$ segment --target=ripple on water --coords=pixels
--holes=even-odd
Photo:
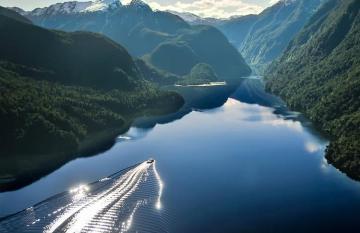
[[[80,185],[60,194],[54,196],[36,205],[9,217],[3,218],[0,224],[0,232],[145,232],[168,232],[167,228],[168,216],[162,218],[164,210],[161,204],[161,198],[163,186],[160,175],[157,171],[155,162],[151,163],[144,162],[87,185]]]

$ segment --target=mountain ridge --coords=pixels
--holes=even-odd
[[[326,151],[326,157],[330,163],[354,179],[360,179],[360,130],[360,79],[360,61],[359,57],[360,51],[360,2],[356,0],[330,0],[315,14],[296,37],[292,41],[283,56],[271,65],[266,75],[267,83],[267,89],[283,98],[291,108],[304,112],[319,128],[329,136],[330,143]]]
[[[194,56],[200,57],[199,62],[203,62],[212,66],[219,75],[240,77],[249,75],[251,71],[239,52],[232,46],[219,30],[214,27],[210,26],[205,27],[191,26],[178,16],[167,12],[153,11],[145,2],[135,0],[127,4],[110,11],[92,12],[73,14],[53,14],[35,15],[30,12],[24,14],[28,17],[36,24],[47,28],[72,32],[80,30],[94,32],[104,34],[118,43],[122,44],[133,56],[140,57],[150,57],[155,54],[166,45],[173,50],[173,54],[167,58],[163,58],[152,64],[158,68],[163,68],[167,66],[165,63],[175,61],[176,57],[180,57],[184,60],[192,60]],[[188,67],[174,73],[176,75],[184,75],[191,71],[192,67]],[[219,53],[223,55],[222,59],[214,59],[214,53],[210,53],[215,50]],[[186,48],[191,48],[197,54],[186,53]],[[186,45],[181,48],[175,45],[180,43]],[[199,43],[198,38],[202,37],[203,42]],[[213,37],[219,38],[217,40],[211,39]],[[192,63],[193,66],[198,63]]]
[[[1,127],[0,136],[0,177],[10,177],[10,179],[1,180],[0,191],[15,189],[33,181],[56,169],[74,158],[93,154],[111,146],[117,136],[128,129],[134,119],[140,116],[166,114],[176,111],[184,104],[184,99],[177,93],[161,90],[145,80],[129,53],[121,46],[99,34],[84,32],[74,32],[70,33],[45,29],[21,20],[21,16],[14,12],[9,16],[8,9],[0,8],[0,123]]]

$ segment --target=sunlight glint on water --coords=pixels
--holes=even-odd
[[[60,232],[127,232],[130,230],[135,230],[139,227],[150,229],[161,229],[161,214],[159,211],[161,204],[161,197],[163,186],[161,179],[155,167],[155,162],[150,163],[144,162],[119,176],[105,178],[93,184],[87,185],[80,185],[71,189],[69,191],[49,199],[47,201],[7,219],[0,225],[0,232],[38,232],[40,228],[45,233]],[[146,226],[146,223],[133,226],[133,222],[137,212],[141,209],[146,212],[148,216],[158,218],[157,225]],[[28,225],[29,216],[34,216],[32,221]],[[154,217],[155,209],[157,210]]]

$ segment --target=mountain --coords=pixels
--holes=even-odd
[[[32,23],[30,20],[18,13],[16,12],[18,11],[22,13],[26,12],[18,8],[15,9],[17,10],[13,10],[5,8],[4,8],[0,6],[0,15],[5,16],[9,18],[14,19],[23,23],[33,24]]]
[[[67,31],[71,32],[80,30],[101,33],[121,44],[134,56],[141,57],[146,55],[151,57],[152,65],[160,69],[164,69],[178,75],[183,75],[188,73],[194,65],[200,62],[210,64],[220,76],[235,76],[237,77],[249,75],[251,71],[244,61],[240,54],[216,28],[209,26],[205,27],[191,26],[178,16],[168,12],[154,11],[146,4],[140,0],[134,0],[126,5],[117,4],[116,7],[110,7],[106,10],[69,12],[62,10],[65,6],[77,4],[76,2],[56,4],[45,8],[23,13],[22,14],[30,19],[36,24],[48,28]],[[180,61],[189,63],[188,66],[180,67],[175,68],[183,70],[174,70],[168,66],[179,62]],[[166,52],[171,50],[171,56],[164,58],[163,55],[168,53]],[[218,59],[217,53],[222,54],[222,59]]]
[[[184,12],[168,11],[171,13],[176,15],[180,17],[188,23],[192,25],[210,25],[215,27],[219,29],[229,40],[237,49],[241,49],[240,48],[243,42],[252,27],[256,22],[258,18],[258,15],[253,15],[253,14],[242,16],[234,16],[230,18],[215,18],[201,17],[195,14],[188,12]]]
[[[240,49],[244,41],[252,27],[255,24],[259,17],[258,15],[245,15],[247,16],[234,17],[230,19],[222,21],[216,25],[227,37],[231,43],[235,45],[236,48]]]
[[[292,41],[280,59],[272,64],[267,72],[267,89],[283,98],[291,108],[304,112],[311,120],[329,136],[330,142],[326,152],[326,157],[328,161],[353,178],[360,179],[360,74],[360,12],[360,2],[356,0],[328,0],[309,21],[301,31]]]
[[[57,31],[50,31],[34,25],[13,20],[7,17],[0,16],[0,35],[2,39],[0,45],[0,60],[4,60],[18,65],[16,66],[17,72],[21,75],[43,80],[54,81],[67,85],[77,85],[109,89],[114,88],[125,90],[131,88],[140,77],[132,58],[124,48],[103,36],[98,34],[82,32],[68,33]],[[104,83],[104,77],[108,79]],[[11,70],[11,66],[6,67]]]
[[[93,1],[80,2],[74,1],[62,3],[58,3],[50,6],[49,7],[39,8],[36,9],[31,12],[30,15],[36,17],[36,16],[51,15],[61,15],[81,13],[91,12],[106,11],[119,7],[123,4],[118,0],[97,0],[92,2]],[[20,12],[17,13],[21,13],[21,9],[20,8]]]
[[[218,81],[218,77],[217,75],[212,68],[212,67],[205,63],[198,63],[198,64],[194,66],[189,74],[185,76],[182,80],[178,82],[178,84],[183,85],[195,85],[207,83],[214,82]]]
[[[10,177],[8,182],[34,179],[60,166],[71,159],[76,155],[87,155],[112,142],[117,135],[127,129],[135,117],[150,114],[165,114],[175,111],[183,105],[183,100],[181,96],[173,92],[161,91],[145,80],[129,53],[121,46],[99,34],[84,32],[69,33],[49,30],[31,24],[19,14],[0,7],[0,125],[1,129],[0,134],[0,177]],[[1,181],[0,191],[6,186],[6,181]],[[18,164],[10,167],[9,164]]]
[[[244,57],[247,63],[261,73],[270,63],[281,55],[288,45],[288,44],[301,29],[318,8],[323,0],[281,0],[272,6],[266,9],[258,15],[249,15],[231,18],[214,25],[223,32],[241,53]]]
[[[194,66],[200,63],[205,63],[211,66],[218,75],[223,79],[230,81],[242,76],[246,76],[250,74],[251,70],[242,57],[228,41],[226,37],[218,30],[210,26],[202,25],[200,26],[194,26],[190,29],[181,31],[183,32],[175,38],[166,42],[160,44],[144,59],[150,64],[161,69],[180,76],[188,74]],[[225,59],[219,59],[219,57],[223,58]]]
[[[266,9],[259,15],[257,20],[251,28],[240,48],[241,53],[243,54],[249,64],[256,66],[266,65],[279,57],[286,48],[288,44],[320,6],[322,0],[282,0],[271,7]]]
[[[113,0],[107,8],[98,10],[65,11],[61,9],[68,9],[72,6],[84,4],[83,2],[68,2],[55,4],[48,7],[36,9],[30,12],[23,13],[23,15],[29,18],[37,25],[47,28],[67,31],[71,32],[76,31],[89,31],[103,34],[126,47],[131,54],[135,56],[141,56],[151,51],[160,43],[174,36],[179,30],[191,27],[179,17],[169,13],[158,11],[154,12],[150,7],[140,0],[134,0],[126,5],[122,5],[117,1]],[[93,5],[99,1],[86,3]]]
[[[192,13],[188,12],[183,12],[171,11],[167,11],[170,12],[170,13],[178,16],[188,23],[192,25],[212,25],[214,26],[222,22],[225,19],[221,19],[209,17],[202,17]]]

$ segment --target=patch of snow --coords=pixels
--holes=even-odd
[[[121,2],[118,0],[98,0],[94,2],[90,5],[90,6],[83,10],[81,11],[83,12],[87,12],[104,11],[113,8],[115,8],[119,6],[121,6]]]
[[[168,12],[178,16],[187,22],[191,23],[194,22],[201,21],[202,19],[201,17],[192,13],[186,12],[181,12],[173,11],[169,10]]]
[[[204,18],[195,14],[188,12],[184,12],[170,11],[170,10],[166,12],[168,12],[170,13],[178,16],[190,24],[195,25],[202,25],[200,24],[209,25],[215,25],[221,22],[226,19],[218,18],[212,18],[206,17]]]
[[[73,14],[77,13],[88,12],[105,11],[109,9],[111,9],[122,6],[120,0],[97,0],[93,1],[81,2],[73,1],[53,4],[48,7],[40,8],[38,8],[28,13],[31,15],[36,16],[46,15],[67,14]]]

